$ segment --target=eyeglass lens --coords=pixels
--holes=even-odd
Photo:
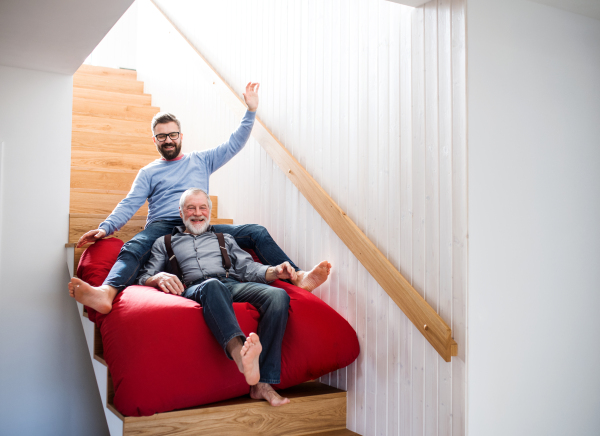
[[[165,141],[168,135],[171,140],[175,140],[178,139],[179,135],[179,132],[172,132],[168,134],[159,134],[155,135],[156,139],[160,141]]]

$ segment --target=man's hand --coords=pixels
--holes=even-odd
[[[165,272],[161,272],[145,280],[145,285],[148,286],[154,287],[166,293],[169,293],[177,295],[181,295],[185,290],[183,285],[177,276]]]
[[[287,261],[279,265],[268,268],[265,277],[266,281],[270,282],[276,279],[286,279],[297,280],[297,274],[293,267]]]
[[[97,240],[104,238],[106,235],[106,231],[102,229],[95,229],[87,232],[80,238],[77,244],[77,248],[79,248],[86,244],[94,242]]]
[[[258,106],[259,100],[257,92],[259,88],[259,83],[255,83],[249,82],[246,87],[246,91],[243,95],[244,99],[249,111],[255,112]]]

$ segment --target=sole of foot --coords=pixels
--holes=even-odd
[[[80,279],[73,277],[68,285],[69,293],[78,302],[93,309],[102,314],[108,314],[112,308],[112,299],[109,294],[108,289],[106,290],[99,287],[94,287]]]
[[[322,261],[311,270],[307,272],[305,271],[298,272],[298,279],[291,282],[295,285],[310,292],[311,292],[326,281],[330,273],[332,265],[327,261]]]
[[[255,385],[259,382],[260,378],[259,358],[262,348],[258,335],[254,333],[250,333],[242,347],[240,353],[242,357],[242,363],[243,371],[246,381],[250,386]]]
[[[289,399],[285,397],[281,397],[269,384],[263,383],[259,383],[256,385],[251,387],[250,394],[251,398],[261,400],[265,400],[272,406],[276,407],[284,405],[290,403]]]

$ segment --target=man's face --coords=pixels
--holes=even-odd
[[[195,235],[199,235],[203,233],[207,230],[210,223],[210,211],[207,199],[203,193],[193,195],[189,195],[186,199],[182,210],[180,210],[180,214],[186,228],[186,232],[191,233]]]
[[[168,136],[170,133],[179,132],[179,128],[175,122],[168,122],[170,123],[157,124],[154,129],[154,135],[153,140],[159,153],[167,160],[172,160],[180,155],[182,143],[182,134],[180,133],[177,139],[173,140]],[[160,134],[166,134],[167,136],[165,140],[160,142],[155,136]]]

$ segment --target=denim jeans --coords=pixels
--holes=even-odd
[[[201,304],[203,308],[204,318],[211,331],[218,342],[227,353],[226,347],[228,342],[235,337],[240,337],[245,341],[245,336],[239,327],[232,304],[234,302],[248,302],[256,308],[261,316],[257,331],[262,347],[262,351],[259,358],[260,374],[260,383],[276,384],[280,383],[281,363],[281,346],[287,322],[290,298],[284,290],[260,283],[247,282],[242,283],[230,278],[221,277],[219,278],[210,278],[185,290],[182,295]]]
[[[128,286],[134,284],[139,271],[145,264],[150,257],[152,245],[160,237],[171,233],[173,228],[177,226],[183,226],[182,219],[173,219],[153,222],[124,245],[121,250],[116,261],[103,284],[111,286],[121,291]],[[261,261],[267,265],[277,265],[287,261],[298,271],[299,269],[278,246],[264,227],[253,224],[246,225],[214,225],[214,232],[227,233],[234,237],[240,247],[254,250]]]

